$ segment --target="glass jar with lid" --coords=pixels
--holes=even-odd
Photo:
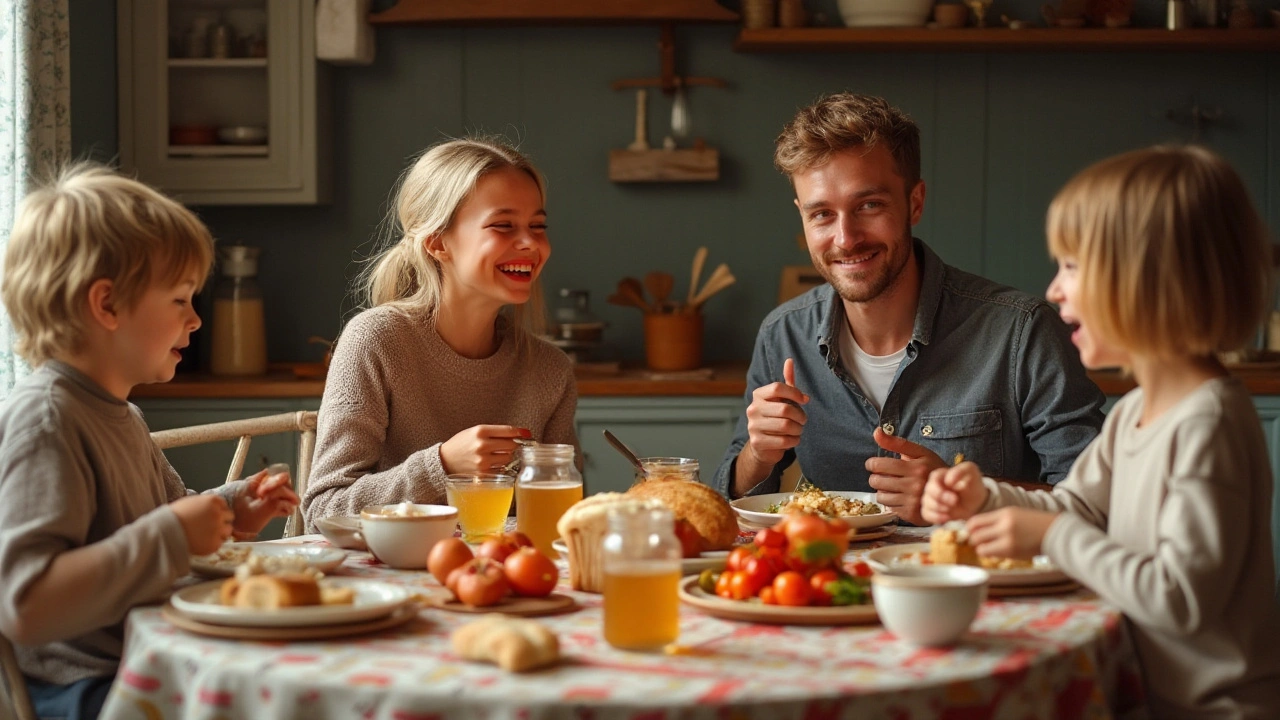
[[[638,483],[647,480],[682,480],[700,482],[699,463],[698,459],[677,457],[645,457],[639,458],[644,470],[643,475],[639,468],[635,469],[634,481]]]
[[[517,530],[526,534],[532,541],[537,549],[550,558],[558,556],[552,544],[559,536],[557,524],[564,512],[583,498],[583,479],[574,462],[575,450],[573,445],[536,443],[520,448],[522,466],[516,485]]]
[[[642,506],[624,506],[610,511],[608,533],[603,540],[603,562],[604,578],[603,609],[604,637],[611,646],[627,650],[656,650],[675,641],[679,635],[678,586],[681,576],[681,545],[674,532],[674,517],[670,509]]]
[[[258,375],[267,372],[267,360],[263,298],[257,280],[259,248],[240,245],[220,247],[221,263],[221,274],[214,291],[212,322],[211,372],[216,375]]]

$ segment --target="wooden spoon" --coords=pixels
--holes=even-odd
[[[697,249],[693,259],[691,273],[691,279],[686,299],[686,309],[691,306],[697,293],[697,287],[708,252],[707,248],[703,246]]]
[[[691,311],[695,311],[712,296],[733,284],[737,281],[725,264],[721,264],[716,270],[706,284],[699,292],[690,306]]]
[[[667,272],[654,271],[647,274],[644,281],[644,287],[654,299],[654,307],[656,312],[663,312],[669,296],[674,287],[674,278]]]
[[[631,277],[624,277],[618,282],[617,289],[617,293],[619,296],[632,298],[634,304],[644,310],[647,313],[655,310],[646,300],[643,286],[638,279]]]

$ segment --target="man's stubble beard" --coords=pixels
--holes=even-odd
[[[847,302],[864,303],[875,299],[888,290],[903,274],[914,251],[910,223],[904,227],[904,234],[897,246],[902,255],[890,257],[879,276],[866,285],[868,274],[864,272],[856,274],[852,279],[858,283],[851,286],[846,282],[847,276],[838,277],[831,270],[827,262],[858,255],[859,253],[834,255],[830,258],[811,256],[811,260],[821,276],[831,284],[841,298]]]

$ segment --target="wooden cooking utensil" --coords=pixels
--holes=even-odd
[[[643,301],[638,302],[634,295],[615,292],[607,297],[607,302],[618,306],[627,307],[635,307],[647,312],[649,308]]]
[[[712,296],[736,282],[736,279],[729,270],[727,264],[720,264],[689,306],[691,311],[695,311]]]
[[[623,297],[630,297],[636,306],[642,309],[646,312],[656,311],[646,300],[644,292],[644,287],[638,279],[631,277],[624,277],[618,282],[617,289],[617,294]]]
[[[654,311],[663,312],[669,296],[674,287],[674,279],[669,273],[658,271],[648,273],[645,277],[644,286],[654,300]]]
[[[697,249],[693,259],[691,273],[691,279],[686,299],[686,310],[691,306],[697,293],[697,287],[708,252],[707,247],[703,246]]]

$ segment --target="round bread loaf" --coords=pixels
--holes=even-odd
[[[626,493],[626,497],[657,500],[671,510],[677,520],[684,520],[691,524],[704,541],[706,550],[727,550],[733,546],[738,536],[738,525],[735,513],[725,498],[709,487],[699,482],[672,479],[668,480],[650,480],[636,484]]]
[[[231,602],[232,606],[259,609],[273,609],[321,604],[321,593],[316,579],[313,575],[304,573],[282,573],[271,575],[255,575],[243,580],[238,581],[238,586],[233,588]]]

